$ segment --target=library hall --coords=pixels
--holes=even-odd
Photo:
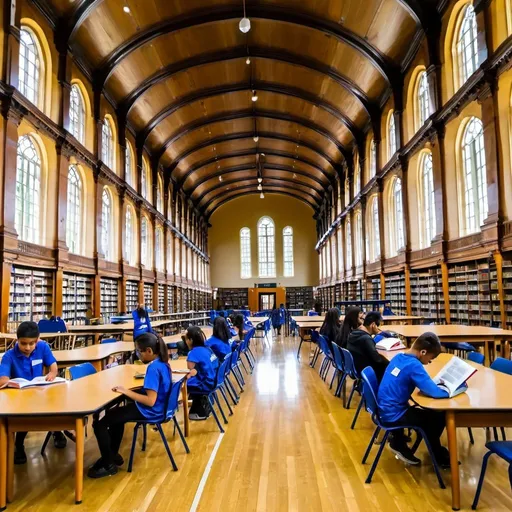
[[[0,0],[0,485],[0,512],[364,512],[512,511],[512,0]]]

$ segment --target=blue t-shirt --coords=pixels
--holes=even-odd
[[[135,402],[139,410],[144,417],[149,420],[161,420],[164,415],[165,417],[167,401],[172,383],[171,369],[168,363],[164,363],[158,358],[148,364],[143,386],[145,390],[152,390],[157,392],[157,398],[155,404],[151,407]]]
[[[138,312],[139,311],[135,310],[131,313],[134,320],[134,328],[133,335],[134,339],[143,334],[148,332],[152,332],[152,328],[148,312],[146,317],[140,317]]]
[[[409,400],[414,389],[417,388],[422,392],[427,395],[434,398],[448,398],[448,393],[437,386],[425,370],[424,366],[418,358],[411,354],[402,353],[395,356],[390,362],[386,369],[379,388],[378,397],[380,418],[385,423],[391,423],[399,420],[409,408]]]
[[[225,342],[214,336],[212,336],[206,340],[205,345],[212,349],[212,350],[219,360],[223,360],[226,356],[232,352],[231,344],[231,340]]]
[[[219,365],[218,359],[214,352],[208,347],[194,347],[189,353],[186,360],[195,363],[195,368],[197,371],[197,375],[189,379],[188,384],[192,386],[196,386],[204,391],[210,391],[214,388],[215,384],[217,369]]]
[[[6,352],[3,357],[0,364],[0,377],[19,378],[23,378],[29,380],[33,380],[34,378],[43,376],[43,366],[50,367],[56,360],[48,344],[43,341],[38,341],[33,352],[27,357],[20,351],[17,341],[14,347]]]

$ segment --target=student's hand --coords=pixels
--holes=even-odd
[[[57,376],[57,373],[55,372],[49,372],[46,376],[45,381],[50,382],[54,381]]]
[[[117,392],[121,394],[126,394],[127,390],[128,391],[125,387],[121,386],[114,386],[112,389],[112,391]]]

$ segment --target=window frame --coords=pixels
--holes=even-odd
[[[352,249],[352,242],[351,223],[348,219],[345,224],[345,253],[346,269],[351,270],[353,266]]]
[[[460,24],[458,32],[456,36],[457,73],[459,82],[459,89],[470,78],[479,67],[478,36],[476,17],[472,3],[470,2],[462,8],[460,15]]]
[[[82,214],[84,205],[83,202],[84,195],[83,190],[83,180],[79,169],[77,165],[71,164],[68,169],[67,198],[66,223],[66,242],[69,252],[79,255],[82,255],[82,244],[84,221],[84,217]],[[71,200],[75,200],[73,204]]]
[[[283,277],[294,277],[294,234],[292,226],[287,226],[282,230],[283,240]]]
[[[101,145],[101,159],[104,164],[110,169],[114,172],[114,135],[112,123],[110,119],[106,116],[103,118],[101,134],[102,132]]]
[[[86,126],[86,115],[85,100],[81,88],[77,83],[72,83],[70,93],[69,116],[69,124],[70,132],[75,138],[79,142],[83,145],[85,144]]]
[[[125,259],[130,266],[134,266],[136,262],[136,258],[134,258],[135,252],[135,235],[134,231],[135,227],[135,213],[131,205],[127,205],[125,212],[125,236],[124,247]]]
[[[275,234],[275,224],[272,218],[268,216],[262,216],[257,223],[258,249],[258,274],[259,278],[273,278],[277,277],[276,267]],[[268,221],[268,227],[273,228],[270,234],[266,233],[262,235],[261,230],[263,223]]]
[[[20,39],[18,69],[18,90],[25,98],[43,111],[45,94],[45,75],[44,58],[39,39],[37,35],[32,28],[26,25],[22,25],[20,29]],[[24,33],[31,39],[30,44],[33,48],[32,50],[26,40],[24,42]],[[30,52],[34,55],[34,61],[30,62],[27,57]],[[31,66],[34,70],[34,73],[30,75],[29,70]],[[23,77],[31,79],[24,81]],[[28,55],[23,55],[25,50]],[[25,67],[26,64],[30,65]]]
[[[396,130],[395,118],[394,114],[394,110],[391,110],[388,116],[387,130],[388,146],[388,161],[390,161],[396,153],[398,149],[397,145]]]
[[[240,239],[240,275],[241,279],[249,279],[252,277],[251,258],[251,231],[249,227],[244,227],[240,229],[239,237]]]
[[[417,121],[416,130],[419,130],[425,123],[431,115],[430,108],[430,94],[429,85],[427,71],[423,71],[419,73],[417,80],[418,85],[416,93],[417,109]]]
[[[377,172],[377,146],[374,139],[372,139],[370,143],[370,155],[369,178],[370,180],[374,178],[376,176]]]
[[[112,237],[113,215],[113,198],[109,188],[105,186],[102,191],[101,226],[101,243],[103,255],[107,261],[112,261],[113,256]],[[108,197],[108,204],[104,199]]]
[[[419,176],[420,189],[421,193],[419,204],[424,215],[419,221],[419,226],[421,249],[431,247],[431,243],[436,234],[436,219],[435,196],[435,192],[433,174],[433,154],[429,151],[423,153],[420,161]]]

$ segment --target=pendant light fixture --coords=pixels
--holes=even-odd
[[[260,177],[258,177],[258,183],[261,184],[262,182],[262,178]]]
[[[257,188],[258,191],[262,191],[262,186],[260,183]]]
[[[264,197],[265,197],[263,192],[261,192],[260,197],[260,199],[264,199]]]
[[[253,89],[252,94],[251,100],[254,102],[256,102],[258,100],[258,96],[256,90],[254,90]]]
[[[246,15],[245,0],[243,0],[243,3],[244,17],[240,20],[239,25],[239,30],[244,34],[249,32],[251,28],[251,24],[250,19],[246,17]]]
[[[247,57],[246,62],[247,65],[250,65],[251,62],[250,57]]]

